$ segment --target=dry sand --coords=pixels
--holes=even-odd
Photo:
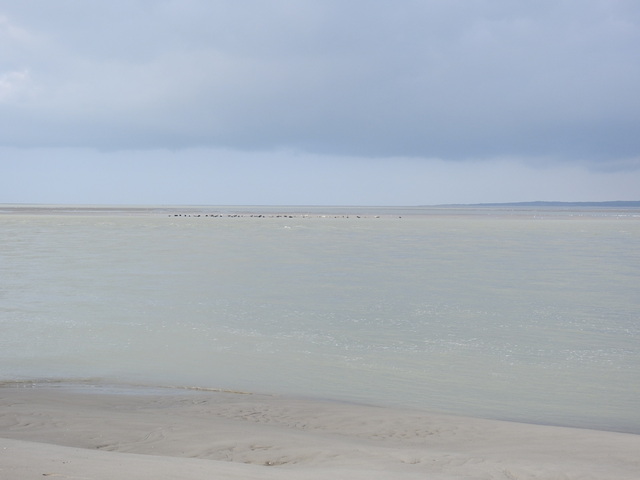
[[[428,414],[422,412],[273,396],[169,389],[117,389],[11,385],[0,387],[0,478],[10,480],[51,478],[74,479],[379,479],[640,479],[640,435],[532,425]]]

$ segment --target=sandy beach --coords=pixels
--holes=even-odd
[[[440,479],[470,478],[479,479],[636,479],[640,468],[640,435],[534,425],[429,414],[422,412],[324,401],[242,393],[169,389],[119,388],[9,384],[0,388],[0,477],[17,480],[47,477],[78,479],[146,478],[289,479],[349,478]]]

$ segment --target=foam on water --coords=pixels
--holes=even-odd
[[[155,215],[1,215],[0,232],[0,380],[99,378],[110,381],[309,395],[516,420],[640,432],[640,252],[640,225],[635,214],[521,212],[517,215],[490,210],[452,215],[405,209],[400,212],[351,209],[257,218],[248,215],[236,217],[177,217],[166,212]]]

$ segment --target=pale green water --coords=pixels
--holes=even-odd
[[[0,380],[96,378],[100,380],[165,385],[183,385],[305,395],[445,411],[487,417],[640,432],[640,216],[634,211],[520,211],[334,210],[328,215],[303,217],[301,208],[293,218],[242,218],[174,217],[165,212],[154,215],[0,215]]]

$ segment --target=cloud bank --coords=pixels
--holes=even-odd
[[[170,1],[134,0],[105,2],[43,1],[0,2],[0,145],[10,147],[83,147],[110,151],[144,149],[227,148],[247,151],[288,149],[305,153],[365,157],[409,157],[451,160],[516,157],[534,162],[582,161],[601,169],[640,168],[640,58],[640,6],[637,2],[583,0],[522,2],[509,0],[333,1]]]

